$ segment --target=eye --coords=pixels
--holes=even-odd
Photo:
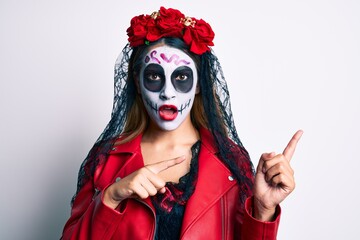
[[[145,77],[148,79],[154,81],[160,81],[161,80],[161,76],[159,74],[155,73],[150,73]]]
[[[188,75],[186,74],[179,74],[175,79],[179,81],[186,81],[188,79]]]

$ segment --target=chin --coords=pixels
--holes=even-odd
[[[181,124],[167,123],[165,124],[158,124],[158,127],[161,129],[165,131],[172,131],[177,129],[180,125]]]
[[[173,131],[177,129],[181,126],[184,121],[184,119],[176,119],[172,121],[166,121],[158,119],[155,122],[154,120],[155,125],[162,130],[167,131]]]
[[[173,131],[177,129],[184,123],[186,118],[177,118],[173,120],[169,121],[161,119],[159,116],[153,116],[155,115],[151,116],[152,120],[152,123],[160,129],[164,131]]]

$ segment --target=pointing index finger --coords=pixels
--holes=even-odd
[[[146,168],[155,174],[157,174],[165,170],[178,164],[179,164],[185,160],[185,156],[182,156],[178,157],[166,160],[152,164],[148,165],[146,165]]]
[[[283,152],[283,154],[286,158],[289,162],[290,161],[295,151],[297,144],[301,137],[303,133],[303,131],[302,130],[298,130],[293,136],[286,147]]]

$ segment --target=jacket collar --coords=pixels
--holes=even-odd
[[[143,134],[144,133],[140,133],[140,134],[130,141],[117,145],[115,145],[112,149],[110,153],[112,154],[123,153],[134,153],[138,151],[139,151],[140,146]],[[123,137],[119,137],[119,141],[121,138]]]
[[[209,130],[205,128],[200,128],[199,130],[200,134],[200,138],[201,138],[202,145],[206,147],[210,153],[218,153],[218,150],[216,146],[215,141],[213,136]]]
[[[195,190],[188,202],[186,208],[183,221],[182,234],[185,234],[190,225],[210,207],[214,204],[231,188],[236,184],[236,180],[232,177],[229,169],[215,156],[218,151],[214,139],[210,131],[204,128],[199,129],[201,141],[201,145],[198,158],[199,162],[198,178]],[[142,134],[140,134],[132,140],[114,147],[110,154],[125,153],[130,153],[131,155],[121,170],[119,175],[125,176],[138,169],[144,166],[142,161],[140,145],[141,144]],[[150,199],[149,197],[143,201],[155,211]]]

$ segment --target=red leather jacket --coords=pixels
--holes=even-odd
[[[149,198],[142,201],[133,199],[124,200],[115,210],[108,207],[102,202],[103,191],[106,187],[113,183],[117,177],[124,177],[144,166],[140,150],[141,135],[129,142],[121,145],[113,149],[105,163],[97,166],[93,181],[89,181],[79,192],[72,207],[71,216],[65,225],[62,238],[67,239],[85,240],[130,239],[139,240],[154,239],[155,229],[155,210]],[[231,177],[231,173],[216,156],[211,134],[205,130],[200,130],[201,144],[199,155],[199,167],[197,183],[193,194],[187,203],[183,219],[180,239],[215,240],[223,239],[260,240],[272,240],[276,238],[280,215],[280,207],[274,222],[259,222],[251,216],[252,200],[248,198],[245,205],[245,211],[241,211],[238,199],[239,191],[236,181]]]

